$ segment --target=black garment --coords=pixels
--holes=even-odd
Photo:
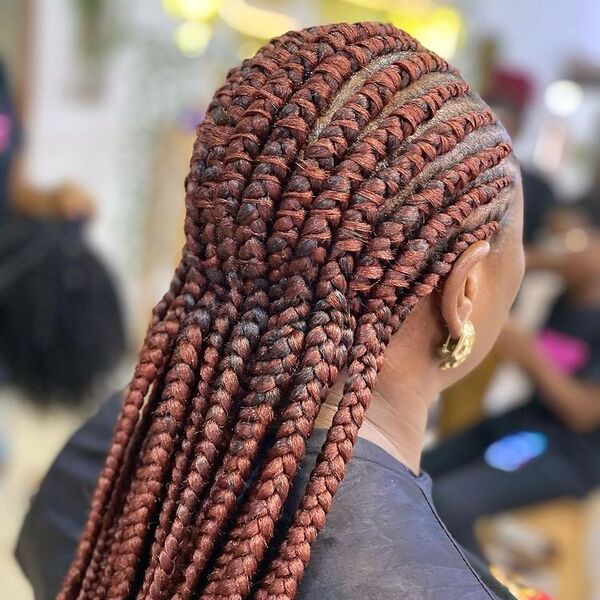
[[[505,414],[488,420],[442,444],[424,456],[423,464],[434,480],[434,501],[441,517],[457,540],[472,552],[479,552],[474,533],[474,525],[478,518],[564,496],[581,498],[600,485],[600,429],[584,434],[575,433],[568,429],[544,406],[542,398],[535,394],[528,403]],[[600,308],[573,307],[564,296],[554,305],[547,327],[553,331],[566,335],[584,344],[589,352],[587,360],[572,374],[584,380],[600,382]],[[485,461],[484,454],[489,445],[509,435],[524,431],[542,432],[548,440],[548,448],[544,453],[516,471],[506,472],[492,467]]]
[[[297,597],[301,600],[499,600],[514,598],[483,569],[480,575],[467,560],[438,518],[431,500],[430,480],[427,475],[414,476],[401,464],[374,444],[360,438],[329,516],[327,526],[314,545],[313,555]],[[18,560],[34,588],[36,600],[49,600],[54,597],[69,563],[85,519],[91,491],[110,442],[111,432],[119,407],[119,397],[114,397],[76,433],[55,461],[33,501],[21,532],[17,549]],[[308,455],[284,512],[284,521],[289,524],[325,435],[324,431],[316,431],[309,443]]]
[[[544,221],[549,210],[557,204],[555,195],[552,189],[548,183],[540,174],[527,168],[522,167],[522,181],[524,201],[523,232],[523,237],[525,244],[533,242],[544,225]]]

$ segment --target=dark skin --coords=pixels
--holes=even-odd
[[[506,319],[520,285],[524,269],[524,258],[522,242],[523,202],[520,183],[508,192],[510,209],[501,232],[491,243],[480,241],[470,246],[457,260],[439,292],[424,299],[418,304],[397,333],[392,338],[387,349],[384,365],[378,377],[372,401],[358,435],[381,447],[416,474],[420,472],[420,463],[428,411],[441,392],[463,377],[478,365],[492,348]],[[469,319],[474,325],[476,332],[475,345],[467,360],[458,368],[443,370],[440,365],[439,349],[448,335],[456,339],[460,336],[463,323]],[[327,399],[317,420],[317,427],[328,427],[344,387],[344,378],[340,377]]]
[[[580,433],[588,432],[600,426],[600,385],[558,371],[536,345],[534,335],[512,319],[504,329],[499,339],[497,348],[503,358],[518,365],[532,380],[549,409],[569,428]],[[549,222],[549,229],[553,237],[552,249],[543,246],[527,249],[527,270],[544,270],[553,272],[560,276],[565,283],[567,297],[571,303],[585,306],[600,307],[600,229],[594,226],[583,214],[571,209],[562,209],[554,212]]]

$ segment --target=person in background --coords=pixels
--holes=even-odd
[[[531,100],[532,86],[529,76],[514,70],[503,68],[496,68],[491,74],[487,86],[482,95],[497,115],[511,136],[512,140],[517,140],[521,134],[525,113]],[[550,184],[544,176],[529,166],[521,164],[521,169],[525,202],[524,209],[524,243],[526,247],[536,240],[539,233],[543,228],[545,219],[553,207],[557,205],[556,197]]]
[[[96,382],[116,365],[125,347],[125,336],[119,299],[109,273],[84,238],[84,224],[93,216],[93,204],[89,196],[77,186],[66,183],[50,191],[30,185],[24,175],[21,156],[23,143],[20,122],[12,102],[7,74],[0,59],[0,383],[16,385],[26,390],[30,398],[39,403],[55,402],[77,404],[86,398]]]
[[[474,529],[475,522],[482,517],[563,496],[582,498],[600,484],[600,197],[592,193],[579,203],[554,210],[547,223],[551,242],[529,248],[527,254],[528,270],[542,269],[558,273],[564,282],[564,291],[555,302],[545,326],[536,334],[526,330],[513,320],[503,329],[496,350],[503,358],[519,366],[532,382],[535,392],[526,404],[500,416],[486,420],[477,426],[442,443],[424,456],[424,465],[434,480],[434,497],[439,513],[459,542],[474,552],[479,551]]]

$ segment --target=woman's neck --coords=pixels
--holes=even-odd
[[[423,386],[412,386],[404,384],[391,385],[384,381],[377,385],[363,423],[359,431],[359,437],[366,439],[380,447],[403,464],[417,476],[420,472],[420,462],[427,422],[428,410],[436,396],[428,393]],[[344,378],[340,378],[330,393],[317,418],[317,427],[329,428],[343,389]]]

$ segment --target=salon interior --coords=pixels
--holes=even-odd
[[[527,407],[542,385],[527,369],[522,335],[545,355],[572,391],[595,390],[600,405],[600,283],[598,241],[600,234],[600,5],[596,0],[531,0],[171,0],[0,0],[0,174],[2,190],[9,179],[17,182],[10,210],[55,227],[54,236],[68,241],[66,265],[54,259],[40,235],[21,240],[0,239],[0,489],[0,597],[10,600],[33,600],[32,592],[13,555],[23,517],[50,464],[67,439],[110,393],[126,385],[154,305],[168,287],[183,244],[184,185],[197,124],[201,122],[212,93],[232,67],[283,32],[316,24],[370,20],[392,22],[453,63],[496,112],[512,137],[524,173],[526,273],[510,319],[516,324],[503,334],[503,343],[464,381],[444,392],[431,412],[425,443],[433,466],[452,494],[465,476],[477,491],[478,469],[499,482],[502,500],[480,509],[471,526],[487,563],[554,600],[600,600],[600,486],[580,463],[600,465],[600,441],[594,442],[594,427],[565,426],[561,434],[524,424],[491,439],[477,434],[480,426]],[[462,464],[449,474],[434,453],[448,443],[479,446],[477,466]],[[547,478],[563,469],[585,481],[579,486],[553,488]],[[569,456],[568,466],[552,463],[557,445]],[[568,252],[572,270],[554,266]],[[561,326],[574,320],[577,324],[565,333]],[[565,304],[565,297],[575,298],[576,308]],[[24,246],[13,253],[13,242]]]

